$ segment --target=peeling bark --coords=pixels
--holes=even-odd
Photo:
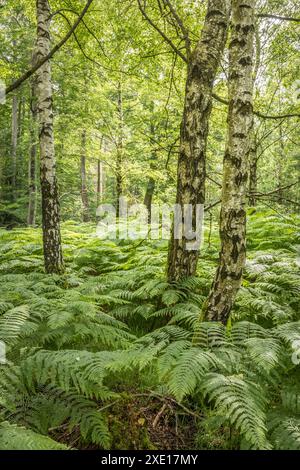
[[[212,107],[212,94],[213,84],[222,55],[226,40],[230,6],[230,2],[222,0],[209,0],[204,26],[199,41],[188,62],[188,66],[183,117],[180,136],[180,150],[177,174],[177,190],[176,203],[183,208],[184,204],[191,204],[195,210],[197,204],[205,204],[206,154],[206,150],[209,120]],[[198,250],[190,251],[186,249],[186,243],[191,241],[184,237],[180,240],[174,239],[174,226],[171,233],[168,260],[168,278],[170,282],[177,281],[182,278],[195,274],[199,254]],[[193,229],[195,229],[195,211],[194,209],[193,222]]]
[[[46,273],[63,273],[64,267],[61,243],[60,224],[60,213],[57,181],[56,176],[56,166],[54,145],[53,122],[52,88],[51,75],[51,67],[49,60],[37,70],[35,85],[35,91],[37,99],[37,111],[39,131],[40,163],[40,170],[42,205],[43,235],[44,259]],[[50,47],[51,43],[49,30],[50,24],[50,9],[48,0],[37,0],[37,40],[34,55],[34,64],[39,63],[50,51]]]
[[[224,159],[221,214],[220,215],[220,227],[221,249],[219,263],[208,299],[203,310],[203,317],[210,321],[219,321],[226,324],[228,320],[237,292],[240,287],[246,258],[246,216],[245,207],[248,161],[248,156],[250,148],[250,138],[253,126],[253,79],[252,74],[253,66],[254,19],[255,0],[233,0],[233,13],[231,31],[231,39],[229,49],[229,94],[228,129],[227,144]]]

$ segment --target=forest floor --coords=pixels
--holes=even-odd
[[[299,216],[280,216],[274,212],[255,211],[249,216],[248,239],[248,260],[243,283],[227,330],[205,323],[199,330],[199,343],[191,349],[191,339],[204,301],[208,293],[218,257],[218,236],[216,226],[206,237],[196,277],[171,286],[165,280],[167,241],[102,241],[97,238],[95,225],[69,221],[62,224],[62,238],[67,272],[62,276],[44,274],[40,229],[24,228],[10,230],[0,229],[0,339],[6,343],[9,369],[0,368],[1,403],[0,410],[11,440],[22,426],[38,435],[47,436],[52,440],[41,442],[41,446],[67,445],[72,448],[156,449],[241,448],[244,435],[249,443],[258,448],[280,445],[272,427],[266,432],[263,406],[252,389],[261,380],[252,374],[266,373],[261,382],[262,390],[281,357],[290,357],[290,352],[279,341],[293,340],[300,333],[299,316]],[[232,403],[237,397],[246,417],[240,422],[231,421],[232,410],[223,406],[222,387],[230,372],[232,386],[244,387],[250,398],[232,392]],[[269,408],[279,407],[281,389],[269,383],[266,392],[266,400],[272,398]],[[289,366],[283,378],[290,388],[295,371]],[[219,372],[207,375],[208,382],[200,395],[203,374],[210,370]],[[26,448],[19,434],[16,439],[16,448]],[[242,380],[248,375],[247,382],[234,385],[236,380]],[[226,356],[230,357],[228,364],[218,362]],[[260,338],[268,338],[262,344]],[[0,448],[6,445],[0,440]]]

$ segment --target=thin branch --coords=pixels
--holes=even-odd
[[[258,197],[265,197],[273,194],[290,188],[294,186],[300,182],[298,181],[296,181],[285,186],[277,188],[266,193],[256,192],[255,191],[248,193],[248,195]]]
[[[221,200],[219,200],[215,202],[205,207],[204,208],[205,213],[207,211],[208,211],[214,207],[221,203]]]
[[[295,130],[298,126],[295,126],[287,132],[282,136],[281,135],[277,138],[272,141],[264,147],[263,147],[260,145],[262,147],[260,152],[256,159],[258,161],[266,151],[267,150],[274,145],[279,141],[283,138],[281,137],[286,137]],[[280,124],[282,124],[281,122]]]
[[[211,177],[207,175],[206,174],[207,179],[214,183],[216,185],[220,188],[222,188],[222,184],[215,180]]]
[[[185,41],[186,50],[187,54],[187,57],[190,57],[191,53],[191,49],[190,44],[191,44],[189,36],[189,33],[182,20],[175,9],[170,1],[171,0],[164,0],[165,2],[168,6],[181,31],[182,31],[183,37]]]
[[[154,23],[148,15],[145,10],[142,6],[140,0],[137,0],[139,9],[144,17],[153,28],[161,35],[165,42],[167,42],[174,51],[180,56],[182,60],[186,63],[188,62],[187,58],[165,33]]]
[[[285,21],[300,22],[300,18],[296,18],[292,17],[282,16],[271,14],[262,13],[257,15],[260,18],[273,19],[282,20],[280,21]]]
[[[91,36],[94,38],[101,49],[103,54],[107,59],[108,57],[101,42],[95,34],[89,27],[84,20],[85,19],[81,19],[81,21],[84,26]],[[56,11],[51,14],[51,18],[59,14],[62,16],[64,16],[60,14],[63,12],[70,12],[78,16],[80,15],[79,13],[72,9],[68,8],[63,8]]]
[[[290,113],[279,115],[266,115],[258,111],[254,111],[254,114],[259,117],[263,119],[272,119],[274,120],[279,119],[283,119],[296,117],[299,118],[300,116],[300,114],[298,113]]]
[[[25,81],[29,78],[43,65],[52,58],[55,53],[64,45],[73,34],[76,29],[79,25],[82,19],[85,15],[89,8],[93,0],[88,0],[84,8],[78,18],[68,32],[60,42],[54,46],[50,52],[40,61],[36,64],[29,70],[26,72],[18,79],[6,88],[6,95],[8,94],[17,88]]]
[[[257,116],[263,119],[274,119],[274,120],[278,119],[282,119],[295,117],[299,118],[300,116],[300,114],[298,113],[290,113],[279,115],[266,115],[258,111],[255,111],[254,109],[253,113]],[[223,104],[228,106],[229,104],[229,102],[225,99],[213,93],[212,96],[215,100]]]
[[[93,63],[99,67],[105,69],[105,67],[101,64],[86,54],[86,53],[77,36],[74,30],[73,33],[74,39],[84,57],[89,61]],[[59,11],[56,13],[63,17],[70,27],[71,24],[68,18],[60,11]]]

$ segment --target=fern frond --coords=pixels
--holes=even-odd
[[[257,448],[262,449],[266,449],[271,448],[266,437],[267,428],[265,423],[266,419],[265,413],[266,401],[260,387],[256,384],[248,381],[239,376],[226,376],[216,373],[210,373],[203,377],[201,384],[201,389],[210,402],[213,402],[215,407],[221,412],[225,413],[232,425],[251,443]]]
[[[29,429],[5,422],[1,422],[0,425],[0,450],[67,450],[68,447],[40,434],[36,433]]]

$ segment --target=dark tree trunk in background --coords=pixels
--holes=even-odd
[[[20,141],[21,142],[23,138],[24,134],[26,118],[26,99],[23,95],[23,97],[21,97],[19,101],[18,118],[18,142]],[[21,184],[22,178],[24,174],[24,169],[26,172],[26,162],[25,155],[24,151],[21,146],[19,153],[18,151],[17,166],[17,183],[16,181],[17,188],[22,185]],[[18,180],[19,177],[19,182]]]
[[[257,193],[257,166],[258,162],[257,153],[257,146],[255,136],[253,131],[251,134],[251,141],[249,155],[249,194],[250,192],[249,200],[249,204],[251,207],[255,207],[257,203],[257,199],[256,198],[255,193]]]
[[[87,186],[86,162],[86,130],[83,130],[82,135],[82,144],[81,165],[81,194],[83,211],[82,216],[83,222],[88,222],[89,220],[89,204]]]
[[[11,131],[11,185],[12,197],[15,201],[17,195],[16,194],[16,186],[17,164],[17,152],[18,138],[18,134],[19,120],[18,122],[19,114],[19,101],[17,93],[15,93],[12,98],[12,108]]]
[[[152,201],[155,189],[155,180],[151,175],[148,180],[144,199],[144,205],[146,206],[148,214],[148,223],[151,223],[151,209]],[[157,159],[157,156],[155,151],[153,150],[151,154],[150,163],[150,170],[154,170],[156,166],[155,164]],[[150,128],[151,137],[154,137],[155,132],[155,128],[152,122]],[[151,143],[153,144],[152,140]]]
[[[255,0],[233,0],[231,39],[229,47],[229,97],[228,130],[227,144],[224,159],[222,197],[220,220],[220,227],[221,249],[219,263],[208,299],[203,311],[203,316],[209,321],[219,321],[226,325],[237,293],[240,287],[246,258],[246,218],[245,203],[247,188],[248,154],[249,156],[251,134],[253,126],[253,46],[254,42]]]
[[[282,124],[280,124],[279,129],[279,150],[277,168],[277,186],[279,189],[277,195],[278,193],[278,202],[279,204],[283,204],[283,190],[281,189],[283,185],[283,163],[285,159],[285,147],[284,143],[283,134]]]
[[[177,175],[177,194],[176,201],[182,208],[185,203],[193,206],[193,227],[195,230],[195,209],[197,204],[205,204],[206,154],[206,150],[209,120],[212,107],[212,94],[213,84],[222,55],[226,40],[230,8],[229,1],[219,0],[209,0],[204,25],[200,39],[188,63],[188,72],[186,84],[185,101],[180,138],[180,150]],[[174,227],[173,225],[171,236],[168,259],[168,278],[170,282],[177,281],[182,278],[195,274],[199,254],[199,250],[190,251],[185,248],[188,241],[185,237],[178,240],[174,238]]]
[[[123,183],[122,168],[124,145],[124,138],[123,134],[124,132],[123,125],[124,127],[123,106],[123,98],[122,85],[121,80],[118,84],[118,102],[117,106],[118,114],[118,133],[117,140],[116,163],[116,216],[119,217],[120,215],[120,211],[119,200],[122,195],[123,191]]]
[[[60,226],[60,213],[57,181],[56,176],[56,167],[54,143],[53,124],[52,88],[51,75],[51,68],[50,61],[46,61],[44,65],[39,68],[36,74],[35,89],[37,100],[37,112],[39,127],[40,169],[42,204],[43,234],[43,240],[45,269],[47,273],[62,273],[64,269],[61,241]],[[50,9],[48,0],[37,0],[37,41],[34,53],[34,64],[40,61],[50,52]]]
[[[28,185],[29,199],[28,203],[27,224],[30,225],[35,225],[36,207],[36,171],[37,149],[37,107],[34,82],[32,81],[31,91],[30,112],[30,151],[28,167]]]
[[[155,188],[155,181],[153,177],[149,177],[147,184],[146,191],[144,199],[144,205],[146,206],[148,214],[148,223],[151,223],[151,209],[153,196]]]

